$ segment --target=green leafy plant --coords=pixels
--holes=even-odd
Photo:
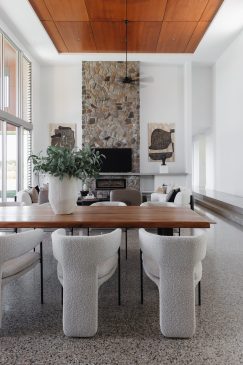
[[[43,157],[41,153],[37,155],[31,155],[29,158],[33,161],[34,169],[32,170],[36,171],[49,174],[57,177],[61,180],[65,177],[74,177],[80,179],[84,181],[88,178],[90,179],[98,177],[101,168],[102,158],[105,157],[97,151],[92,150],[89,146],[85,146],[83,149],[71,150],[67,148],[54,146],[49,146],[47,149],[47,155]]]

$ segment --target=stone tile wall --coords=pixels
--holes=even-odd
[[[132,148],[133,153],[132,164],[132,172],[139,172],[140,125],[140,107],[139,82],[128,84],[124,84],[120,81],[125,75],[125,62],[100,62],[96,61],[88,62],[82,62],[82,78],[83,82],[82,91],[82,112],[83,144],[88,144],[93,147],[112,148],[127,147]],[[139,62],[128,62],[128,75],[134,78],[139,77]],[[130,179],[132,185],[136,179]]]

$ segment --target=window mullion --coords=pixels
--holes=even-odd
[[[17,127],[17,144],[18,142],[17,149],[17,156],[16,160],[17,166],[17,172],[16,185],[17,192],[23,188],[23,146],[23,134],[24,130],[23,127],[19,127],[18,129]]]
[[[6,201],[7,197],[7,135],[6,131],[7,129],[7,125],[5,121],[3,121],[2,124],[2,200],[5,201]]]
[[[18,114],[19,118],[23,119],[23,69],[22,71],[23,64],[22,60],[23,56],[22,52],[18,52],[18,89],[17,87],[18,93],[17,99],[18,107]]]

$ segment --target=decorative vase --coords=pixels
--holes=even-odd
[[[49,201],[52,208],[55,214],[69,214],[73,213],[76,207],[77,203],[77,179],[72,177],[65,177],[61,180],[57,177],[49,175]]]

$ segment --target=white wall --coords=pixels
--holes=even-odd
[[[153,82],[146,84],[146,86],[140,88],[140,170],[143,172],[153,172],[158,173],[159,171],[160,162],[149,162],[148,157],[148,122],[163,123],[174,123],[176,132],[175,135],[175,162],[168,163],[169,168],[169,172],[185,172],[185,156],[184,123],[184,94],[183,90],[184,80],[184,76],[183,65],[172,65],[151,63],[147,63],[141,63],[140,68],[141,75],[150,76],[153,78]]]
[[[176,134],[175,137],[175,145],[176,161],[173,163],[169,163],[169,172],[185,172],[185,168],[184,105],[184,65],[172,65],[149,63],[141,63],[140,71],[142,75],[153,77],[153,82],[140,90],[140,164],[142,172],[159,173],[160,162],[148,162],[148,122],[158,122],[175,123]],[[77,124],[77,145],[81,148],[82,137],[82,67],[81,62],[77,65],[49,66],[41,67],[40,90],[40,115],[39,122],[35,127],[34,133],[35,139],[34,149],[36,153],[41,150],[44,152],[49,144],[49,136],[48,127],[49,123],[58,123],[60,122]],[[143,190],[154,190],[153,181],[148,178],[143,185]],[[171,183],[177,183],[177,177],[172,177]],[[185,176],[184,183],[180,185],[185,185]]]
[[[40,99],[40,120],[39,124],[35,126],[35,151],[45,151],[47,147],[50,143],[49,138],[49,123],[75,123],[77,126],[77,145],[81,148],[82,138],[81,118],[82,112],[82,74],[81,61],[80,64],[76,65],[55,66],[41,67],[41,75],[40,86],[41,90]]]
[[[212,128],[213,122],[213,70],[212,66],[208,66],[202,65],[197,64],[192,66],[192,134],[193,136],[207,132],[208,129]]]
[[[194,64],[192,68],[192,132],[194,148],[193,159],[193,187],[198,188],[215,189],[214,183],[215,179],[215,155],[214,134],[214,122],[213,124],[214,116],[214,85],[213,78],[214,74],[212,65]]]
[[[170,65],[142,63],[140,68],[142,75],[152,76],[154,81],[140,90],[140,125],[141,147],[141,171],[152,172],[158,172],[160,163],[152,162],[148,162],[148,128],[147,124],[150,122],[158,122],[175,123],[176,133],[175,147],[176,155],[176,161],[169,164],[169,172],[181,172],[185,171],[184,145],[184,138],[180,137],[184,134],[184,119],[183,112],[184,108],[183,89],[183,65]],[[42,138],[35,138],[35,151],[41,150],[45,150],[49,143],[48,132],[48,124],[61,122],[70,123],[76,123],[78,127],[77,134],[78,138],[77,145],[81,147],[82,135],[82,127],[81,123],[82,109],[82,82],[81,61],[79,65],[41,67],[41,80],[40,85],[41,89],[40,102],[41,107],[40,114],[40,122],[35,129],[35,135]]]
[[[243,196],[243,106],[243,31],[233,43],[229,46],[216,63],[215,68],[215,121],[216,161],[216,176],[215,184],[216,190],[238,195]]]

